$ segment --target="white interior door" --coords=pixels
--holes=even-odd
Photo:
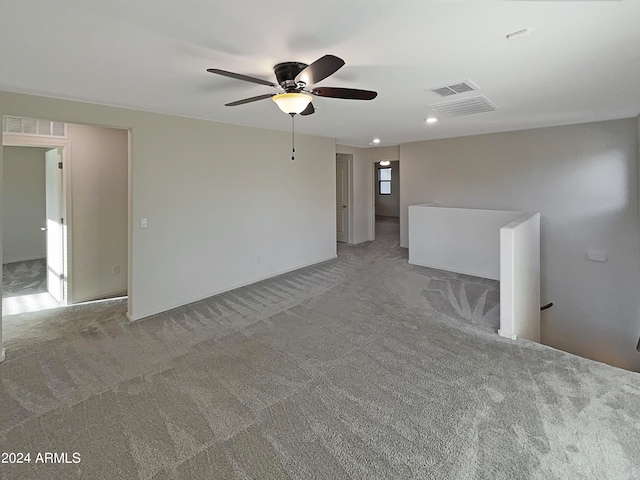
[[[349,176],[348,161],[344,160],[338,160],[336,164],[336,209],[337,231],[337,241],[342,242],[349,242]]]
[[[46,152],[45,156],[46,186],[46,235],[47,287],[49,292],[58,302],[62,302],[64,298],[64,245],[62,189],[62,170],[59,166],[62,162],[62,154],[61,149],[57,148]]]

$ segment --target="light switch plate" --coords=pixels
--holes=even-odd
[[[140,228],[147,228],[148,224],[147,218],[141,218],[140,221]]]

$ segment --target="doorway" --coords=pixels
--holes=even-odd
[[[400,214],[400,165],[400,161],[383,161],[374,163],[374,213],[376,218],[381,217],[390,217],[399,218]]]
[[[349,154],[336,154],[336,220],[337,242],[352,243],[352,221],[351,182],[351,176],[353,156]]]
[[[373,184],[372,189],[373,193],[372,226],[371,238],[375,240],[383,240],[394,245],[399,245],[400,231],[399,219],[400,215],[400,161],[383,160],[373,163]]]
[[[66,301],[66,274],[65,269],[66,241],[63,223],[65,218],[62,170],[64,147],[53,148],[38,146],[4,146],[3,151],[4,162],[3,169],[3,229],[3,314],[8,315],[63,306]]]
[[[29,312],[100,299],[128,295],[128,202],[129,134],[127,130],[64,123],[66,131],[62,139],[13,131],[3,133],[3,276],[3,316]],[[15,245],[25,247],[31,241],[31,250],[15,250]],[[35,157],[28,169],[26,160],[28,156]],[[29,203],[33,207],[30,214],[24,209]],[[7,213],[7,207],[15,209]],[[18,177],[13,174],[22,171]]]

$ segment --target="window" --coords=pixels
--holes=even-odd
[[[391,195],[391,178],[392,168],[378,168],[378,177],[379,189],[378,193],[381,195]]]

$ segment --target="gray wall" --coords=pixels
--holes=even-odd
[[[638,119],[620,120],[414,143],[401,145],[401,245],[407,246],[407,206],[413,204],[436,202],[445,206],[541,212],[541,303],[554,302],[554,307],[542,313],[542,343],[590,358],[631,369],[640,370],[640,354],[635,349],[640,333],[640,239],[638,181]],[[603,263],[588,261],[586,250],[607,251],[608,261]]]
[[[45,174],[45,156],[46,148],[12,147],[4,147],[4,158],[3,172],[4,180],[4,188],[2,201],[3,217],[6,227],[3,231],[3,263],[9,263],[42,258],[46,257],[46,234],[40,228],[46,225]]]

